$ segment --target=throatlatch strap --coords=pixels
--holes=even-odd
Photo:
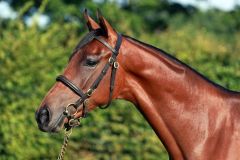
[[[113,55],[111,56],[113,59],[113,63],[110,65],[112,65],[112,69],[110,81],[110,88],[109,99],[107,105],[103,106],[99,106],[99,108],[104,109],[108,108],[112,101],[113,94],[114,88],[115,80],[117,69],[117,68],[114,63],[116,62],[116,58],[119,53],[119,51],[122,41],[122,37],[119,33],[118,35],[118,38],[116,44],[114,48]]]

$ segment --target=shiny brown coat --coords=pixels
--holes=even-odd
[[[226,89],[211,82],[195,71],[183,63],[172,57],[160,50],[131,38],[124,36],[119,55],[117,59],[120,65],[117,73],[114,92],[114,99],[124,99],[130,101],[140,110],[168,151],[170,159],[179,160],[187,159],[190,160],[235,160],[240,159],[240,94]],[[97,77],[110,56],[111,52],[98,41],[94,40],[79,50],[73,57],[67,66],[64,72],[65,76],[85,91],[93,82]],[[36,113],[37,118],[44,107],[49,111],[49,117],[45,117],[44,121],[48,123],[38,127],[44,131],[59,131],[63,125],[63,121],[59,122],[54,129],[52,128],[67,104],[75,102],[79,97],[61,83],[57,82],[47,94]],[[100,85],[90,98],[89,111],[103,104],[108,102],[110,71],[104,78]],[[99,16],[100,23],[96,23],[92,18],[85,14],[89,30],[94,29],[101,28],[108,34],[103,38],[114,47],[116,40],[116,32],[105,19],[104,17]],[[97,59],[99,62],[96,67],[88,67],[83,65],[88,57]],[[81,110],[77,115],[81,116]]]

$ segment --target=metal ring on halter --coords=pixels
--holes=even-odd
[[[113,57],[110,57],[108,61],[111,66],[114,62],[115,61]]]
[[[94,91],[94,90],[90,88],[89,90],[88,88],[87,95],[88,96],[90,97]]]
[[[85,106],[88,106],[89,102],[89,99],[85,99],[84,102],[83,102]]]
[[[69,125],[70,126],[72,127],[70,128],[75,127],[80,125],[80,119],[70,119],[68,123]]]
[[[116,60],[113,64],[114,68],[116,68],[116,70],[119,66],[119,64]]]
[[[75,104],[74,103],[70,103],[70,105],[69,103],[65,109],[65,114],[66,112],[69,116],[69,112],[68,109],[70,106],[74,107],[76,110],[74,114],[72,114],[73,116],[77,114],[77,110],[76,107],[77,108]]]

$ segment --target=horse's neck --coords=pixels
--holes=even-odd
[[[213,85],[208,82],[189,68],[173,59],[168,57],[162,53],[156,53],[156,50],[140,44],[139,43],[129,39],[125,39],[123,45],[125,49],[121,52],[123,53],[124,68],[126,72],[126,84],[119,98],[124,98],[134,103],[145,117],[161,140],[172,157],[185,158],[187,152],[196,153],[201,153],[204,147],[198,145],[204,145],[203,143],[209,135],[209,128],[213,134],[220,127],[215,122],[214,118],[218,119],[218,123],[225,120],[229,108],[225,107],[228,103],[224,100],[226,97],[224,91]],[[221,117],[217,116],[221,111]]]

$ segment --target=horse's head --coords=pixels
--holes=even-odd
[[[121,37],[111,26],[104,17],[98,14],[99,23],[96,23],[85,11],[84,16],[87,22],[89,32],[78,45],[71,56],[68,64],[64,71],[63,75],[58,77],[57,81],[47,94],[36,112],[36,118],[39,127],[42,131],[55,132],[59,131],[62,128],[63,124],[68,122],[68,119],[63,114],[67,106],[67,111],[76,118],[81,117],[87,111],[94,109],[95,107],[107,104],[110,98],[116,98],[123,83],[123,79],[119,75],[123,73],[122,66],[118,64],[121,60],[119,49],[121,44]],[[110,84],[112,84],[115,82],[113,91],[109,90]],[[115,73],[117,74],[117,78],[115,80]],[[119,69],[115,72],[117,67]]]

